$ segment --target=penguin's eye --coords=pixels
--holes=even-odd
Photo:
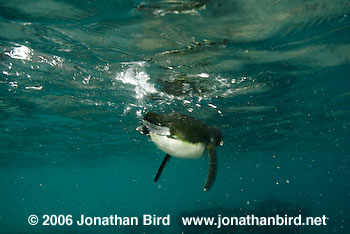
[[[222,142],[221,140],[219,144],[221,145],[219,146],[221,146],[225,145],[224,144],[223,140]]]

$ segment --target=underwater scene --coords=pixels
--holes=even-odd
[[[160,0],[88,0],[0,0],[0,234],[47,233],[200,233],[309,234],[350,233],[350,1],[308,0],[281,1],[277,0]]]

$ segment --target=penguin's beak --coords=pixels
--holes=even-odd
[[[139,126],[135,129],[138,131],[142,133],[142,126]]]
[[[142,125],[139,126],[135,129],[141,133],[141,134],[146,135],[149,133],[147,129],[148,128],[144,128],[146,127]]]

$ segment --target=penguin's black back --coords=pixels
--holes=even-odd
[[[176,138],[187,141],[192,143],[196,143],[201,142],[206,143],[212,142],[217,146],[222,139],[222,136],[220,131],[214,128],[209,127],[198,120],[192,117],[175,112],[168,114],[160,114],[152,112],[148,112],[143,119],[151,123],[159,126],[168,127],[170,131],[171,137]]]

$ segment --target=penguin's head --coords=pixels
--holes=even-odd
[[[215,128],[210,128],[210,142],[215,144],[216,146],[221,145],[222,147],[223,143],[223,137],[221,131]]]
[[[148,115],[149,114],[148,112],[141,122],[141,125],[136,128],[136,130],[140,132],[140,133],[145,135],[149,135],[149,131],[150,131],[148,127],[147,128],[147,123],[152,123],[149,118]]]
[[[170,135],[170,131],[168,127],[166,126],[162,126],[161,124],[163,120],[162,117],[162,115],[156,113],[150,112],[149,111],[141,121],[141,125],[135,129],[137,130],[142,134],[146,135],[150,135],[150,132],[153,132],[159,135],[169,136]]]
[[[135,129],[141,133],[141,134],[145,135],[149,135],[149,130],[145,125],[141,125],[143,124],[141,123],[142,124]]]

